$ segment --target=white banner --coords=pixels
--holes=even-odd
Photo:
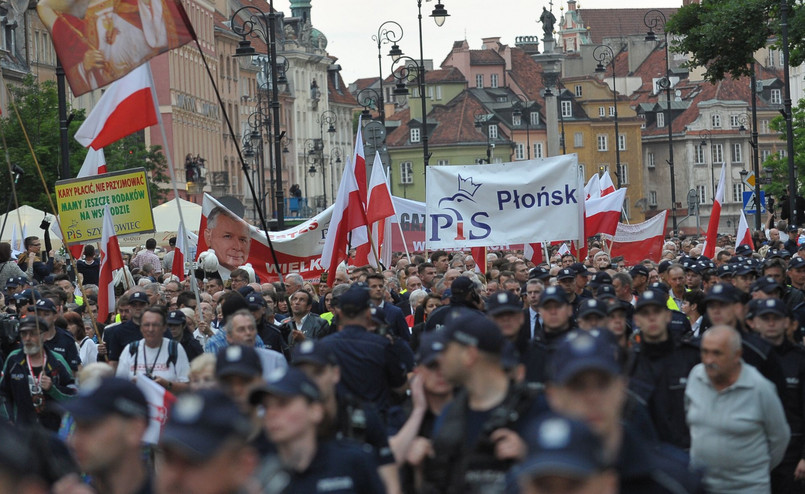
[[[428,249],[480,247],[497,244],[544,242],[582,238],[584,183],[580,177],[577,156],[572,154],[550,158],[499,164],[456,166],[430,166],[427,172],[427,200],[426,243]]]

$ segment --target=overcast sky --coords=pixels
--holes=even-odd
[[[405,31],[400,45],[405,54],[417,59],[419,55],[416,0],[312,0],[312,20],[314,26],[325,34],[328,40],[327,52],[339,58],[344,81],[348,84],[358,78],[378,76],[377,46],[372,39],[383,22],[390,20],[400,23]],[[499,36],[504,44],[514,45],[515,37],[526,35],[541,35],[542,27],[537,22],[543,6],[549,7],[547,0],[534,1],[530,0],[441,0],[450,15],[440,29],[429,16],[436,2],[425,0],[422,4],[424,52],[425,59],[432,59],[437,67],[447,55],[454,41],[467,39],[472,49],[480,49],[481,38]],[[584,8],[648,8],[681,6],[681,2],[670,0],[580,0],[578,5]],[[274,0],[275,8],[290,16],[289,0]],[[383,56],[384,76],[388,75],[388,44],[381,48]],[[558,1],[552,8],[556,18],[560,17]]]

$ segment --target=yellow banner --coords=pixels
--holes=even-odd
[[[151,232],[155,230],[146,172],[144,168],[138,168],[104,174],[95,177],[70,179],[57,182],[55,187],[59,217],[67,244],[85,243],[101,239],[104,209],[105,204],[109,204],[115,229],[117,235]]]

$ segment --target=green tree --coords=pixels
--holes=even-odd
[[[108,172],[143,167],[147,170],[149,179],[149,189],[152,207],[164,202],[167,189],[160,188],[159,184],[170,184],[170,178],[167,172],[167,160],[160,147],[155,145],[146,147],[144,137],[144,131],[140,131],[115,142],[104,148]]]
[[[48,199],[21,126],[20,119],[25,125],[25,129],[47,185],[55,204],[54,185],[60,177],[59,131],[58,110],[58,97],[55,83],[51,81],[39,83],[30,75],[25,77],[21,83],[9,86],[9,91],[19,113],[19,119],[11,104],[0,120],[0,133],[2,133],[11,163],[19,165],[25,172],[16,188],[19,205],[26,204],[45,211],[52,212]],[[77,141],[70,139],[70,165],[72,174],[76,173],[80,166],[86,153]],[[8,184],[8,170],[3,162],[0,183]],[[69,126],[68,130],[72,136],[80,124],[74,119]],[[1,190],[5,193],[11,193],[4,184]],[[77,112],[78,119],[83,119],[83,112]],[[3,157],[0,153],[0,160],[5,161]]]
[[[727,74],[738,77],[750,74],[750,64],[756,51],[766,46],[770,38],[777,38],[779,46],[781,0],[702,0],[702,3],[692,3],[681,8],[669,20],[666,27],[668,32],[680,37],[673,42],[672,51],[689,54],[691,66],[706,67],[705,78],[712,82],[724,79]],[[805,8],[800,3],[787,0],[789,7],[789,33],[790,65],[795,66],[805,61]]]
[[[794,134],[794,157],[795,169],[798,177],[802,177],[805,172],[805,98],[792,109],[792,123]],[[765,186],[766,194],[770,194],[779,199],[783,196],[788,185],[788,157],[781,157],[779,152],[771,155],[763,162],[764,170],[769,168],[773,171],[772,176],[772,184]],[[777,132],[782,142],[781,149],[785,149],[785,121],[782,116],[777,116],[770,123],[770,127]],[[803,195],[803,186],[798,181],[798,194]]]

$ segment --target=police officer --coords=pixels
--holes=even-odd
[[[266,348],[272,350],[282,353],[287,357],[289,356],[287,343],[283,340],[281,329],[270,321],[274,321],[273,310],[269,309],[265,300],[260,293],[253,292],[246,297],[246,301],[251,312],[256,322],[258,335],[262,340]]]
[[[525,321],[525,314],[523,310],[523,303],[521,297],[509,291],[501,291],[492,294],[488,299],[486,304],[488,316],[497,324],[506,339],[512,343],[521,355],[526,355],[529,346],[530,334],[530,327],[526,331],[522,331],[523,325]]]
[[[526,450],[522,436],[528,424],[547,408],[544,401],[528,387],[514,384],[503,369],[501,359],[506,340],[494,321],[469,313],[448,320],[444,328],[445,350],[437,357],[441,371],[447,381],[461,388],[455,398],[445,409],[437,420],[433,435],[434,458],[425,474],[425,483],[436,492],[501,492],[505,486],[505,474],[515,463],[525,458]]]
[[[253,404],[262,404],[265,410],[263,425],[270,440],[276,445],[277,457],[289,476],[287,485],[282,492],[299,493],[332,492],[336,491],[372,494],[385,492],[385,488],[377,472],[377,465],[373,455],[354,443],[336,440],[321,440],[318,436],[318,428],[325,419],[325,411],[320,392],[315,383],[301,371],[293,367],[276,370],[265,383],[253,391],[250,398]]]
[[[465,276],[460,276],[452,282],[450,289],[450,296],[449,303],[437,308],[429,315],[425,324],[425,331],[431,331],[439,328],[444,325],[446,320],[451,312],[456,309],[467,309],[475,311],[478,315],[482,314],[481,310],[484,306],[484,302],[480,295],[480,290],[470,278]]]
[[[676,333],[669,330],[671,312],[661,295],[648,289],[638,297],[634,318],[635,326],[640,332],[640,342],[633,347],[632,361],[629,366],[629,389],[642,400],[647,408],[660,440],[674,445],[682,449],[688,449],[690,445],[690,436],[685,420],[684,395],[687,378],[692,368],[700,362],[700,353],[697,345],[686,340]]]
[[[38,423],[49,430],[58,431],[61,417],[54,403],[67,400],[74,392],[74,380],[68,365],[62,356],[44,347],[44,333],[49,326],[46,322],[35,316],[29,316],[20,321],[19,330],[21,347],[9,354],[4,364],[0,385],[0,395],[5,401],[5,417],[17,424],[33,424]]]
[[[791,438],[782,462],[771,472],[772,493],[802,492],[805,478],[805,441],[802,436],[805,431],[805,349],[798,345],[793,344],[787,336],[787,332],[792,325],[787,306],[781,299],[772,298],[753,302],[753,329],[766,341],[772,345],[781,362],[786,381],[785,392],[780,396],[791,432]]]
[[[662,447],[646,438],[644,434],[637,431],[634,422],[625,419],[625,409],[627,402],[627,380],[613,350],[614,340],[607,331],[593,332],[574,331],[568,334],[558,346],[550,362],[551,379],[546,392],[551,409],[556,412],[585,422],[603,442],[605,458],[612,463],[618,474],[621,493],[703,493],[700,476],[692,473],[688,469],[689,459],[680,451],[669,452],[670,446]]]
[[[166,317],[166,324],[169,335],[165,335],[180,344],[185,351],[188,361],[192,361],[194,358],[203,353],[203,349],[200,344],[193,336],[187,327],[187,318],[183,311],[179,310],[169,311]]]
[[[60,328],[55,325],[57,314],[57,309],[55,304],[48,298],[39,298],[34,305],[36,316],[47,324],[47,330],[42,334],[45,348],[62,356],[68,364],[74,373],[80,368],[81,362],[80,358],[74,337],[66,329]]]
[[[322,427],[322,436],[326,438],[349,439],[361,444],[369,445],[373,449],[378,465],[378,472],[385,485],[388,492],[399,492],[400,488],[398,472],[383,422],[373,407],[369,406],[347,393],[338,389],[337,385],[340,380],[340,368],[334,354],[318,341],[307,340],[293,347],[292,365],[302,371],[317,385],[325,411],[325,420]]]
[[[580,303],[576,317],[577,324],[579,329],[590,330],[597,328],[606,327],[607,315],[607,307],[604,302],[601,302],[595,299],[590,298],[584,300]]]
[[[149,408],[145,397],[135,384],[127,380],[113,377],[94,379],[84,383],[78,396],[64,405],[65,410],[70,413],[75,423],[75,427],[68,441],[82,472],[91,476],[91,486],[100,494],[125,492],[144,494],[153,492],[152,481],[142,454],[143,437],[149,424]],[[55,494],[74,492],[83,484],[76,474],[61,479],[54,489]]]
[[[327,349],[334,354],[341,370],[339,386],[345,391],[367,402],[374,404],[382,417],[387,412],[392,391],[405,385],[407,380],[406,372],[403,360],[389,339],[374,333],[368,332],[366,328],[370,325],[371,311],[369,293],[365,285],[354,284],[339,297],[339,323],[342,329],[338,332],[321,339]]]
[[[198,392],[181,395],[173,406],[160,439],[160,446],[163,452],[163,460],[157,473],[158,492],[170,493],[219,494],[241,493],[249,485],[258,465],[257,454],[247,441],[250,428],[248,420],[230,398],[219,390],[203,390]]]

